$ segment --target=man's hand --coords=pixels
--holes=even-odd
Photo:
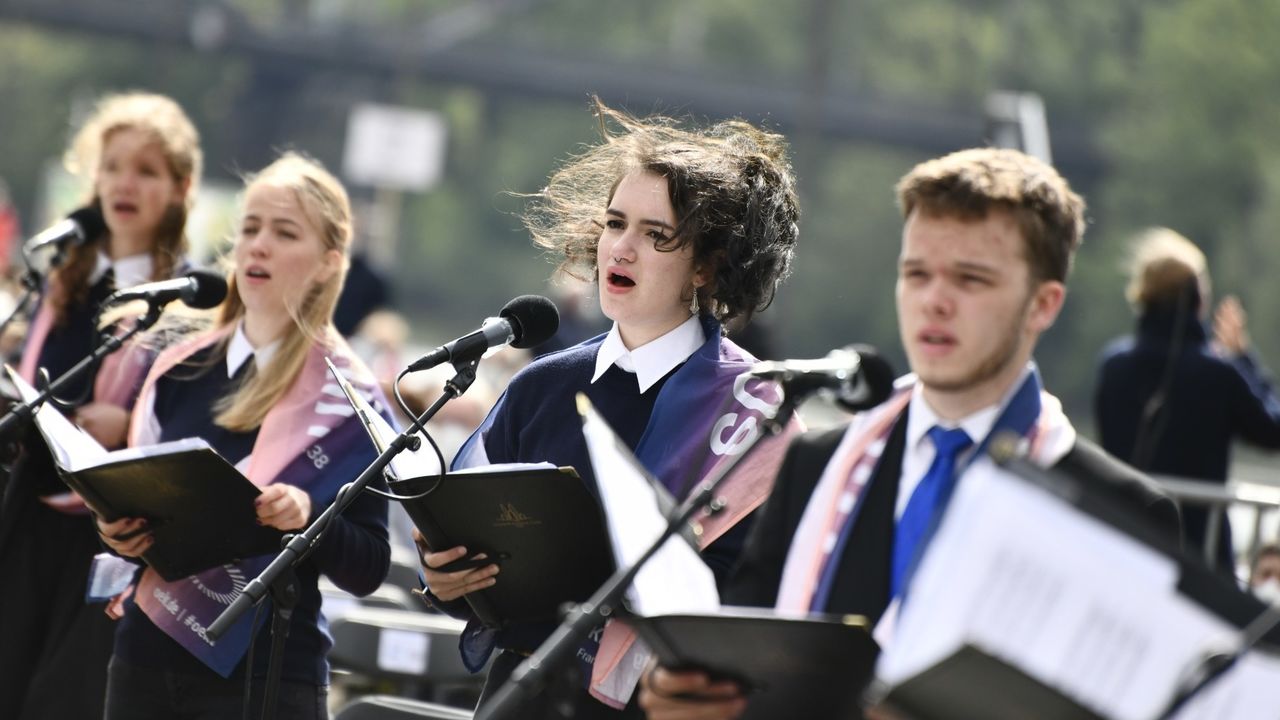
[[[656,667],[642,677],[639,705],[644,709],[649,720],[732,720],[741,716],[746,708],[746,701],[736,683],[725,681],[713,683],[705,673],[693,671],[677,672]]]
[[[413,534],[427,587],[434,596],[442,601],[452,601],[474,591],[494,586],[499,569],[498,565],[492,564],[450,572],[440,570],[450,563],[467,557],[467,548],[460,546],[439,552],[432,552],[419,531],[415,527]],[[487,557],[483,554],[475,556],[478,561]]]

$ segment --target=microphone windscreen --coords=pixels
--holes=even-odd
[[[862,382],[858,384],[865,389],[865,393],[859,393],[860,397],[852,398],[836,393],[836,401],[853,412],[859,412],[881,404],[889,398],[893,391],[896,374],[889,362],[874,347],[864,344],[847,345],[847,349],[857,353],[860,363],[860,371]]]
[[[216,307],[227,297],[228,285],[226,278],[221,274],[213,271],[202,269],[196,269],[189,272],[185,276],[195,282],[195,290],[189,299],[184,299],[183,302],[190,307],[197,309],[208,309]]]
[[[96,206],[87,206],[76,210],[69,214],[67,219],[72,221],[81,228],[81,235],[75,245],[94,240],[103,234],[107,228],[102,211]]]
[[[559,323],[559,315],[558,310],[552,301],[545,297],[537,295],[523,295],[513,299],[505,305],[499,313],[500,317],[511,320],[516,337],[510,345],[517,348],[529,348],[539,345],[548,340],[556,333]]]

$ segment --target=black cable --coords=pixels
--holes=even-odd
[[[1154,392],[1144,405],[1129,463],[1138,470],[1148,470],[1159,442],[1166,428],[1170,416],[1167,399],[1172,387],[1186,334],[1186,324],[1193,297],[1198,297],[1196,278],[1192,277],[1178,294],[1166,363],[1160,380]]]

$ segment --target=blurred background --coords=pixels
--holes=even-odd
[[[1280,2],[1261,0],[1116,0],[1082,3],[1023,0],[646,0],[472,0],[0,0],[0,231],[10,248],[71,208],[80,194],[58,167],[69,132],[103,92],[138,88],[167,93],[189,110],[203,136],[207,171],[192,230],[196,246],[209,253],[231,226],[240,174],[264,166],[279,149],[296,148],[320,159],[346,181],[360,207],[358,253],[388,283],[390,305],[406,317],[414,345],[435,345],[471,328],[515,294],[547,291],[552,267],[530,243],[514,214],[522,205],[513,192],[536,192],[558,161],[597,135],[587,104],[589,93],[639,114],[657,111],[701,121],[736,115],[785,133],[792,143],[803,212],[795,273],[760,320],[777,357],[813,357],[855,340],[880,346],[902,370],[891,297],[900,223],[890,189],[898,177],[924,157],[994,141],[1040,147],[1089,202],[1090,226],[1064,314],[1037,353],[1048,383],[1087,431],[1096,354],[1107,338],[1131,330],[1132,316],[1122,297],[1122,243],[1134,228],[1163,223],[1194,239],[1208,254],[1218,291],[1242,296],[1261,357],[1280,362],[1280,284],[1268,280],[1280,265],[1280,132]]]

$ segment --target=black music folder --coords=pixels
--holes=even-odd
[[[414,496],[400,501],[432,550],[466,546],[470,557],[483,552],[501,568],[495,586],[464,596],[479,620],[494,629],[516,622],[556,622],[561,604],[584,601],[609,578],[616,567],[602,509],[574,469],[545,466],[500,466],[388,482],[395,495]]]
[[[863,617],[811,616],[801,618],[780,616],[769,610],[725,607],[717,614],[683,614],[646,617],[626,616],[622,618],[653,651],[663,666],[679,669],[698,669],[709,673],[712,678],[734,680],[747,691],[748,704],[743,719],[752,720],[771,718],[862,718],[861,695],[871,680],[879,650]]]
[[[176,581],[207,569],[255,556],[279,551],[283,532],[258,524],[254,502],[261,491],[213,449],[179,441],[183,446],[163,453],[110,462],[70,472],[59,466],[62,478],[96,514],[108,521],[124,517],[146,517],[155,542],[141,557],[167,581]],[[165,448],[166,443],[149,449]]]
[[[47,403],[35,412],[35,424],[49,449],[59,475],[96,515],[109,522],[124,517],[146,517],[155,542],[141,557],[167,581],[175,581],[212,567],[279,550],[283,532],[257,524],[254,502],[261,491],[199,437],[147,446],[108,451]],[[10,379],[26,401],[35,396],[36,391],[6,366]]]
[[[1102,716],[1013,666],[966,643],[946,658],[890,690],[881,704],[914,720],[1023,720],[1030,717],[1039,720],[1104,720]]]

